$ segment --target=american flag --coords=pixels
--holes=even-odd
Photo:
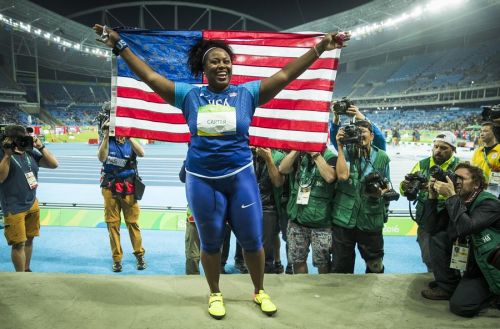
[[[319,33],[277,33],[238,31],[217,31],[213,30],[191,31],[120,30],[120,35],[134,52],[157,72],[174,81],[189,83],[200,86],[207,83],[205,77],[194,77],[189,70],[187,62],[189,48],[201,38],[223,40],[232,47],[234,54],[232,84],[239,84],[271,76],[291,61],[305,53],[319,41],[323,35]],[[333,91],[340,50],[324,52],[318,60],[296,80],[292,82],[272,100],[256,109],[250,128],[250,144],[255,146],[306,151],[322,151],[325,147],[328,136],[329,109]],[[118,135],[173,142],[189,142],[190,134],[181,110],[167,104],[132,72],[119,56],[113,63],[111,131]]]

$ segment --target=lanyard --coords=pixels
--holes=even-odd
[[[29,172],[32,172],[31,161],[29,156],[25,153],[24,154],[25,158],[29,168]],[[24,172],[24,170],[20,163],[18,162],[14,156],[12,158],[14,161],[23,172]]]
[[[312,186],[314,184],[316,176],[317,166],[315,165],[314,164],[313,169],[309,172],[308,168],[310,164],[307,164],[303,171],[302,169],[299,182],[299,186],[303,188]]]
[[[485,162],[489,168],[491,171],[492,169],[492,167],[488,160],[485,148],[483,146],[482,154],[484,158]]]

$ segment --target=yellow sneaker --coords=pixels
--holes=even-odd
[[[222,295],[221,293],[211,293],[210,295],[208,305],[209,303],[208,310],[209,314],[214,318],[219,320],[223,318],[224,317],[226,313]]]
[[[259,305],[260,305],[262,312],[269,316],[271,316],[275,313],[277,312],[277,308],[271,300],[269,295],[264,292],[264,290],[259,290],[259,293],[254,295],[254,302]]]

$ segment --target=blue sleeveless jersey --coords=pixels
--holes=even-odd
[[[184,83],[175,83],[175,106],[181,109],[189,127],[190,133],[190,144],[186,160],[186,170],[190,173],[201,177],[220,178],[234,174],[252,163],[252,156],[249,146],[249,126],[259,99],[260,81],[255,81],[236,86],[231,84],[226,90],[219,93],[212,92],[206,87],[197,87]],[[231,129],[223,128],[219,134],[210,134],[200,129],[198,113],[207,117],[215,112],[219,113],[224,112],[236,115],[235,128]]]

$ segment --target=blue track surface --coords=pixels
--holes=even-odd
[[[107,230],[103,228],[42,227],[41,236],[34,240],[34,251],[31,267],[33,271],[40,272],[81,273],[92,274],[110,274],[112,262]],[[145,257],[149,267],[143,271],[136,271],[135,266],[135,261],[127,231],[123,227],[121,231],[122,247],[124,252],[123,265],[123,272],[116,275],[181,275],[185,274],[184,237],[184,231],[170,231],[142,230],[143,242],[146,253]],[[413,273],[424,272],[425,268],[420,259],[420,252],[414,237],[391,237],[385,237],[385,250],[386,254],[384,261],[387,273]],[[0,248],[0,271],[14,271],[10,258],[10,247],[3,243]],[[233,273],[239,273],[234,267],[233,259],[235,247],[235,240],[234,235],[231,240],[231,249],[226,271]],[[358,253],[355,271],[357,273],[364,273],[365,268],[364,263]],[[317,273],[317,269],[312,266],[311,256],[308,263],[310,273]],[[285,260],[284,247],[282,247],[282,260]]]

